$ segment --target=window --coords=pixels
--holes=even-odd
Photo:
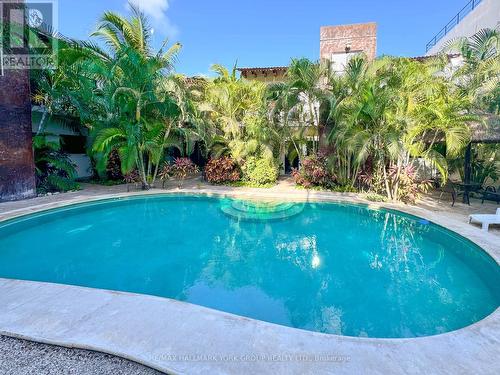
[[[61,145],[61,149],[65,152],[71,154],[86,154],[86,142],[87,138],[85,136],[71,135],[60,135]]]

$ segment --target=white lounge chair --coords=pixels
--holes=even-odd
[[[490,223],[491,224],[500,224],[500,208],[497,208],[496,213],[497,214],[475,214],[469,215],[469,224],[473,221],[478,222],[482,224],[482,230],[487,231],[488,231]]]

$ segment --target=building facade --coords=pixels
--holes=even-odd
[[[376,58],[377,35],[377,27],[376,23],[329,26],[324,26],[320,28],[320,59],[330,61],[332,68],[338,72],[342,72],[350,59],[355,56],[360,54],[364,54],[368,60],[372,60]]]
[[[88,136],[88,130],[75,119],[68,117],[61,119],[54,116],[46,116],[43,133],[49,141],[59,143],[62,151],[67,154],[70,161],[74,164],[77,178],[87,178],[92,176],[92,169],[91,160],[87,153],[87,149],[91,146]],[[37,106],[33,104],[31,113],[32,125],[32,131],[33,135],[38,133],[40,121],[42,117],[42,110]]]
[[[467,4],[453,16],[450,14],[453,18],[426,44],[426,55],[434,55],[442,51],[446,44],[455,39],[463,37],[470,37],[482,29],[489,28],[494,29],[500,26],[500,0],[468,0]]]
[[[324,26],[320,27],[319,50],[319,59],[331,61],[333,69],[340,73],[344,70],[346,63],[353,57],[360,54],[364,54],[370,61],[376,58],[377,38],[377,26],[375,22],[367,23],[346,25]],[[273,67],[251,67],[237,68],[243,78],[268,83],[283,81],[287,70],[287,66],[277,66]]]

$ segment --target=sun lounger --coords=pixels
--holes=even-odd
[[[497,208],[496,213],[497,214],[475,214],[469,215],[469,223],[474,222],[472,221],[478,222],[482,224],[482,230],[487,231],[488,231],[490,223],[491,224],[500,224],[500,208]]]

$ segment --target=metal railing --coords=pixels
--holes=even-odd
[[[470,0],[468,4],[464,6],[457,15],[452,18],[448,24],[442,29],[427,43],[426,48],[426,53],[432,48],[446,35],[457,25],[472,11],[483,1],[481,0]]]

